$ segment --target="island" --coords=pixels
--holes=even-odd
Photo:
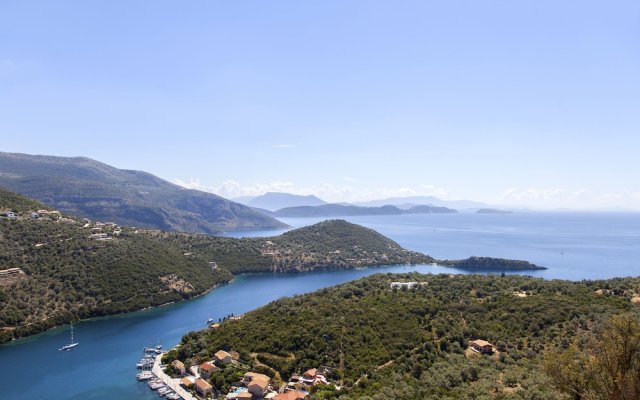
[[[289,207],[280,209],[268,214],[275,217],[299,218],[322,217],[335,217],[354,216],[377,215],[425,214],[444,214],[457,213],[457,210],[445,207],[440,207],[429,205],[419,205],[413,206],[408,209],[404,209],[391,205],[385,205],[377,207],[368,207],[343,204],[322,204],[324,205]]]
[[[439,264],[448,267],[464,269],[498,270],[544,270],[548,268],[536,265],[524,260],[516,260],[500,258],[472,256],[466,259],[460,260],[451,260],[439,261]]]
[[[487,214],[506,215],[513,214],[513,212],[509,210],[504,210],[488,208],[481,208],[483,209],[478,209],[475,214]]]

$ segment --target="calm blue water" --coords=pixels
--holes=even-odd
[[[181,336],[190,331],[204,328],[206,319],[211,317],[216,319],[230,313],[243,313],[281,297],[307,292],[355,279],[378,272],[463,272],[435,266],[391,266],[371,269],[281,275],[263,274],[244,275],[200,298],[180,304],[125,315],[82,322],[75,326],[76,338],[81,344],[71,352],[57,352],[58,348],[69,340],[68,327],[62,328],[0,347],[0,399],[151,399],[159,397],[135,380],[135,365],[143,346],[161,344],[166,348],[177,344]],[[472,255],[483,255],[525,259],[551,268],[545,271],[533,271],[526,274],[554,278],[579,279],[640,275],[640,214],[523,213],[503,216],[474,214],[355,217],[348,220],[377,230],[410,249],[424,252],[438,258],[463,258]],[[317,219],[286,219],[287,223],[295,227],[314,223]],[[252,236],[251,231],[240,235]]]

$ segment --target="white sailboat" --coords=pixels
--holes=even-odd
[[[79,344],[78,342],[74,342],[73,330],[73,326],[71,323],[70,331],[71,337],[71,341],[70,343],[65,345],[58,350],[60,351],[69,351],[71,350]]]

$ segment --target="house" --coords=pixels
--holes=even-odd
[[[295,390],[291,390],[277,395],[272,399],[277,400],[301,400],[305,399],[307,395],[306,396],[305,392]]]
[[[195,379],[192,377],[185,377],[181,379],[180,384],[186,388],[190,388],[194,385]]]
[[[180,374],[183,375],[187,372],[186,371],[184,364],[179,360],[174,360],[171,364],[175,371],[175,372]]]
[[[236,351],[230,351],[229,353],[231,356],[233,360],[238,361],[240,358],[240,353]]]
[[[250,393],[258,398],[262,398],[267,390],[269,383],[270,379],[267,375],[252,372],[248,372],[244,374],[243,382],[248,389],[249,393]]]
[[[484,340],[477,339],[479,340],[474,340],[469,342],[471,348],[478,352],[482,354],[492,354],[495,350],[495,346],[489,342],[488,342]]]
[[[419,282],[392,282],[390,285],[391,289],[397,288],[398,289],[406,288],[407,289],[411,289],[419,284],[417,283]]]
[[[303,374],[303,377],[309,379],[313,379],[316,377],[317,373],[317,369],[313,368],[308,370]]]
[[[96,240],[107,240],[108,238],[108,234],[104,233],[96,233],[88,236],[89,239]]]
[[[209,379],[214,372],[220,368],[216,366],[211,362],[206,362],[199,365],[199,372],[201,376],[205,379]]]
[[[195,381],[194,385],[197,393],[204,397],[208,396],[208,395],[212,394],[213,389],[212,385],[208,383],[208,382],[201,378],[200,378]]]
[[[247,392],[241,392],[237,395],[236,399],[241,400],[249,400],[253,399],[253,395],[250,392],[246,391]]]
[[[214,358],[215,358],[215,362],[222,364],[228,364],[232,362],[232,356],[227,352],[223,350],[220,350],[215,353]]]
[[[0,218],[7,219],[16,219],[16,216],[14,212],[10,211],[5,211],[7,212],[3,212],[0,214]]]

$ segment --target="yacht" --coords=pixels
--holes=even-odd
[[[74,342],[73,329],[73,325],[71,325],[70,330],[71,337],[71,341],[70,343],[65,345],[58,350],[60,351],[69,351],[79,345],[79,343],[78,342]]]

